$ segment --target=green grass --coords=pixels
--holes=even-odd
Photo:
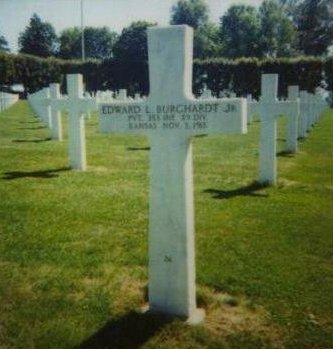
[[[333,110],[328,110],[306,140],[301,142],[298,155],[278,157],[278,186],[270,188],[259,188],[253,184],[258,174],[258,153],[259,123],[251,124],[247,136],[214,136],[194,138],[194,164],[196,231],[197,296],[199,305],[207,311],[203,325],[191,327],[178,320],[171,321],[160,316],[141,314],[140,309],[147,303],[147,231],[148,223],[149,143],[144,137],[104,135],[97,133],[96,115],[86,123],[88,166],[87,172],[69,171],[67,156],[67,142],[50,141],[50,132],[35,119],[26,102],[20,102],[0,115],[0,348],[46,349],[51,348],[152,348],[231,349],[288,348],[292,349],[333,348],[333,239],[332,126]],[[283,150],[285,121],[279,121],[279,150]]]

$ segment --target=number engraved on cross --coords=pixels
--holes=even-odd
[[[164,257],[164,262],[167,263],[171,263],[172,261],[172,257],[167,255]]]

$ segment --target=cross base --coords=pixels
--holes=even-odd
[[[141,309],[141,310],[143,314],[160,314],[164,317],[171,320],[174,319],[179,319],[185,321],[185,323],[192,326],[201,324],[204,320],[206,313],[205,315],[205,310],[200,308],[196,308],[188,317],[175,314],[167,314],[163,311],[152,308],[150,308],[148,304]]]

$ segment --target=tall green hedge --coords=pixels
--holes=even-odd
[[[223,89],[229,89],[240,95],[244,96],[250,93],[255,97],[260,96],[260,78],[262,73],[279,73],[279,96],[287,96],[287,85],[299,85],[303,89],[313,92],[316,87],[322,84],[326,86],[329,90],[333,90],[333,57],[325,59],[310,57],[300,57],[291,59],[267,59],[261,61],[255,58],[243,58],[236,60],[228,60],[221,58],[194,61],[193,70],[193,91],[197,95],[205,83],[217,96]],[[63,91],[66,92],[66,74],[73,73],[83,73],[86,85],[86,89],[91,91],[111,89],[127,88],[130,95],[137,91],[147,95],[149,90],[148,67],[147,62],[138,61],[124,62],[113,59],[102,61],[89,60],[83,63],[79,61],[68,61],[51,58],[44,59],[28,55],[0,53],[0,85],[7,85],[15,83],[22,83],[27,93],[33,92],[54,82],[61,82]]]

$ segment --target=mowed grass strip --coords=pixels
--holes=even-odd
[[[145,137],[101,134],[97,132],[97,118],[95,114],[86,124],[88,171],[69,171],[67,155],[67,115],[64,119],[64,142],[51,141],[48,129],[34,117],[27,103],[21,101],[0,115],[0,348],[11,348],[240,348],[333,348],[333,273],[332,232],[333,228],[332,133],[333,110],[327,110],[308,138],[300,142],[300,152],[295,155],[284,155],[285,119],[279,120],[278,186],[264,189],[256,185],[258,167],[260,122],[250,125],[248,135],[194,137],[194,166],[196,233],[197,295],[199,305],[207,310],[205,323],[191,328],[180,321],[141,313],[140,309],[147,304],[149,144]]]

